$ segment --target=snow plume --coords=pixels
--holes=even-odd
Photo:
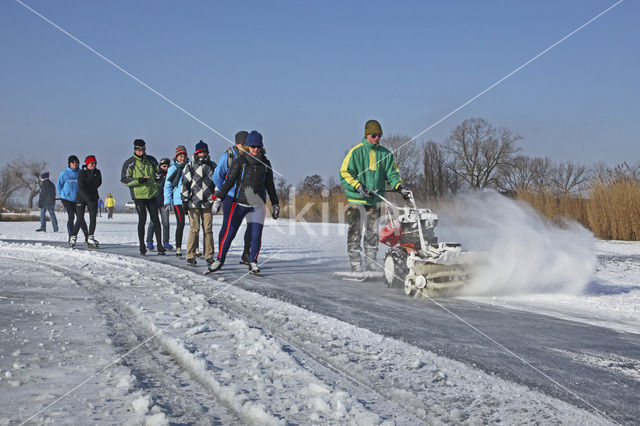
[[[436,232],[442,242],[461,242],[465,250],[478,250],[486,252],[486,257],[476,271],[465,293],[476,295],[495,295],[541,293],[563,293],[576,294],[582,291],[591,278],[596,266],[595,239],[590,232],[575,222],[566,222],[562,227],[552,224],[528,205],[493,192],[486,191],[462,195],[451,205],[438,212],[439,222]]]

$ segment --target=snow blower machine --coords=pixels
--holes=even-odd
[[[380,232],[380,242],[390,247],[385,256],[384,265],[384,278],[388,287],[403,288],[406,294],[412,296],[438,297],[454,295],[469,281],[472,266],[476,260],[473,252],[464,252],[460,243],[439,242],[434,232],[439,217],[427,208],[417,208],[413,194],[409,193],[408,199],[410,206],[398,207],[383,197],[378,196],[391,207],[388,211],[390,221]],[[391,211],[396,212],[397,218],[392,217]]]

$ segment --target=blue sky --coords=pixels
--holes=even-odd
[[[309,174],[335,175],[346,150],[360,141],[365,120],[379,119],[386,134],[399,133],[412,137],[615,2],[611,1],[502,1],[328,2],[88,1],[30,0],[24,2],[229,138],[241,129],[261,131],[274,168],[294,184]],[[0,2],[0,52],[4,61],[0,71],[0,134],[5,162],[19,156],[46,159],[54,176],[65,166],[68,154],[95,154],[106,181],[100,194],[113,193],[123,202],[129,194],[118,182],[121,164],[131,153],[132,140],[140,137],[148,142],[148,152],[158,158],[174,154],[176,144],[185,144],[191,154],[198,139],[207,141],[216,160],[229,143],[152,93],[14,1]],[[483,117],[496,126],[506,126],[524,137],[521,144],[524,154],[587,164],[602,161],[612,165],[640,160],[640,121],[633,116],[640,110],[639,76],[640,7],[637,1],[628,0],[420,138],[442,141],[457,124],[469,117]]]

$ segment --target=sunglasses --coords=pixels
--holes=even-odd
[[[93,162],[89,163],[89,165],[95,165],[98,163],[96,162]]]
[[[369,135],[373,138],[378,138],[382,136],[382,134],[371,134]]]

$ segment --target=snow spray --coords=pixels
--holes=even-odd
[[[464,250],[478,250],[486,253],[486,260],[479,265],[464,293],[468,295],[495,295],[549,293],[577,294],[583,291],[593,274],[597,260],[595,253],[595,239],[591,233],[576,222],[568,221],[560,227],[547,220],[526,203],[514,200],[491,191],[463,194],[450,205],[437,212],[439,217],[437,233],[441,242],[461,242]]]

